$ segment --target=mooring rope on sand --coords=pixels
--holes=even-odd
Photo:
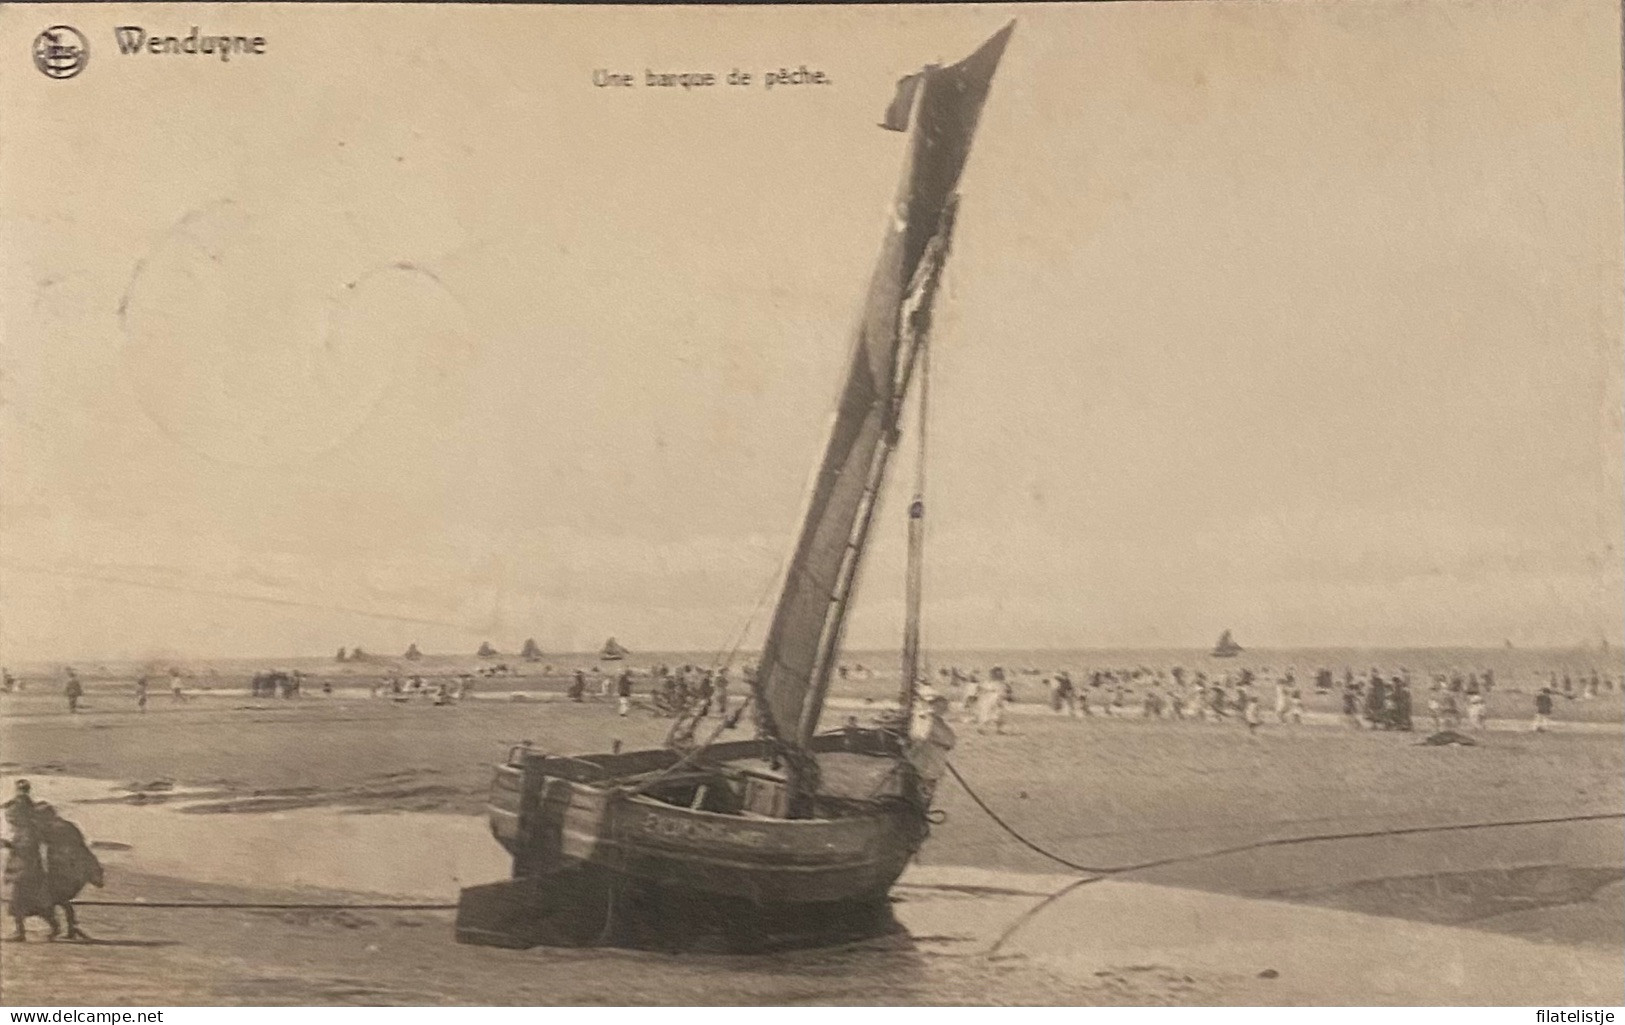
[[[119,907],[169,909],[294,910],[342,910],[437,911],[456,910],[459,906],[454,903],[393,903],[385,902],[361,903],[238,902],[230,901],[155,901],[141,900],[77,899],[73,901],[74,907]]]
[[[969,784],[952,763],[947,762],[947,769],[976,805],[998,826],[1028,849],[1065,867],[1088,874],[1048,896],[1018,917],[1000,936],[986,953],[993,955],[1023,926],[1045,908],[1085,885],[1128,873],[1209,859],[1259,849],[1312,843],[1456,831],[1625,819],[1625,811],[1523,819],[1380,828],[1271,838],[1196,853],[1172,856],[1126,865],[1099,867],[1081,865],[1044,848],[1022,834],[997,814]]]

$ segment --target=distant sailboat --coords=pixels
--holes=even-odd
[[[600,654],[601,660],[610,661],[618,661],[623,659],[631,652],[617,642],[615,638],[611,637],[606,642]]]
[[[406,660],[415,661],[422,659],[422,655],[415,643],[411,643],[403,656]]]
[[[542,655],[542,651],[534,639],[526,639],[520,655],[527,661],[536,661],[540,659]]]
[[[488,642],[483,642],[477,652],[477,657],[486,658],[496,657],[498,653],[496,649]]]
[[[1211,652],[1213,657],[1222,658],[1234,657],[1244,650],[1234,639],[1230,630],[1225,629]]]

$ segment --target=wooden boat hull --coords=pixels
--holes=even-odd
[[[594,866],[625,882],[759,906],[820,904],[882,899],[926,836],[924,808],[906,792],[907,768],[897,749],[896,738],[882,731],[856,731],[819,738],[813,749],[821,762],[861,781],[864,798],[835,814],[793,819],[683,807],[632,791],[614,782],[630,773],[658,771],[678,761],[673,751],[646,751],[582,760],[520,755],[498,768],[489,812],[493,833],[514,857],[514,878],[539,878],[579,865]],[[711,765],[749,766],[766,751],[756,741],[712,747],[707,758]],[[853,796],[851,787],[829,796],[836,802]]]

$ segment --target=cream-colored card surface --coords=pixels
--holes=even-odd
[[[0,764],[7,841],[0,998],[10,1005],[865,1003],[1519,1005],[1623,1002],[1622,374],[1621,11],[1602,0],[1362,2],[1239,2],[819,7],[191,4],[5,5],[0,18]]]

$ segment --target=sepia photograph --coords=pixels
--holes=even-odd
[[[1131,0],[1034,4],[626,6],[495,4],[108,3],[0,5],[0,239],[0,1003],[14,1008],[862,1006],[1525,1008],[1625,1005],[1625,165],[1618,0]]]

